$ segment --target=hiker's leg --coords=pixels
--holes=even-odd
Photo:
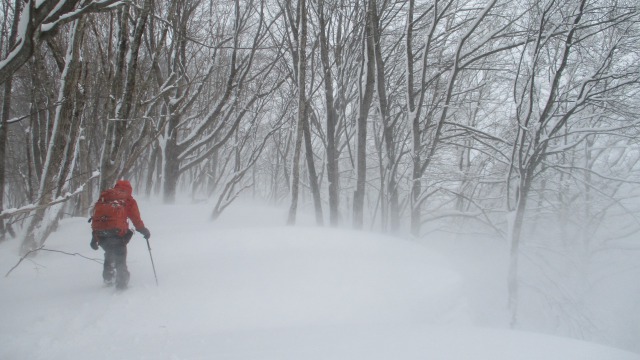
[[[114,254],[116,273],[116,288],[126,288],[128,284],[130,276],[126,263],[127,249],[126,244],[122,243],[114,249]]]
[[[112,248],[108,246],[102,246],[105,252],[105,256],[103,268],[103,278],[104,282],[108,284],[113,282],[113,279],[115,271],[114,267],[115,265],[115,260],[114,253]]]

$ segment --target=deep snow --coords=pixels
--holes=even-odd
[[[469,272],[459,275],[455,266],[433,249],[415,243],[371,233],[313,227],[303,219],[301,227],[283,227],[284,212],[277,209],[244,206],[232,208],[215,223],[208,222],[209,205],[162,205],[140,202],[142,216],[152,233],[151,244],[159,281],[156,287],[146,243],[138,233],[129,246],[130,289],[120,294],[101,285],[101,264],[79,257],[44,251],[22,264],[0,283],[0,359],[68,359],[297,359],[441,359],[445,360],[558,359],[640,359],[636,354],[586,342],[537,334],[474,326],[480,317],[485,324],[496,312],[489,307],[477,308],[478,301],[469,301]],[[60,228],[47,242],[45,247],[102,260],[102,252],[89,249],[89,226],[84,218],[64,219]],[[18,261],[16,240],[0,244],[0,269],[3,275]]]

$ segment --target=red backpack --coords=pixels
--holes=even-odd
[[[102,192],[94,207],[94,213],[92,217],[91,227],[93,231],[115,230],[118,229],[121,235],[128,229],[127,215],[125,206],[128,194],[117,189],[109,189]]]

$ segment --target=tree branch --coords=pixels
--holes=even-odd
[[[76,256],[82,257],[82,258],[96,262],[100,264],[104,264],[101,260],[87,257],[79,253],[69,253],[64,251],[44,248],[44,245],[43,245],[35,249],[29,251],[22,256],[19,260],[16,265],[15,265],[4,275],[6,279],[14,269],[15,270],[21,263],[23,261],[33,253],[40,251],[46,251],[65,254],[65,255]]]

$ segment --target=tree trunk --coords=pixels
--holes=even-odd
[[[306,63],[306,23],[307,19],[306,0],[298,0],[298,27],[299,31],[298,38],[298,61],[297,65],[298,73],[298,105],[295,148],[294,152],[292,168],[291,193],[291,203],[287,223],[289,225],[293,225],[296,221],[299,192],[299,162],[302,142],[304,133],[306,109],[305,83]]]
[[[305,156],[309,173],[309,180],[313,198],[317,225],[322,226],[324,222],[322,208],[318,177],[316,171],[313,156],[313,152],[309,120],[305,109],[305,114],[302,120],[302,124],[305,146]]]
[[[120,34],[119,49],[116,73],[125,75],[115,77],[114,89],[119,89],[121,80],[125,83],[122,92],[113,114],[115,121],[109,121],[101,168],[102,172],[100,186],[101,190],[112,186],[121,174],[124,153],[123,144],[129,124],[128,121],[131,115],[135,93],[139,50],[142,43],[142,38],[149,14],[153,5],[153,0],[145,0],[138,16],[134,30],[129,45],[128,25],[129,19],[128,6],[123,6]],[[119,92],[113,91],[112,97]],[[124,58],[125,52],[127,56]]]
[[[507,287],[508,295],[508,306],[511,318],[510,323],[511,327],[515,327],[518,320],[519,288],[518,271],[519,273],[519,262],[521,242],[522,230],[524,222],[524,217],[526,210],[526,206],[530,185],[530,181],[526,178],[521,180],[517,192],[517,199],[512,221],[510,232],[511,241],[510,248],[510,255],[508,273],[508,283]]]
[[[324,85],[326,109],[327,155],[327,171],[329,206],[329,221],[331,226],[337,226],[339,222],[339,172],[337,155],[336,134],[336,126],[337,118],[334,99],[333,78],[331,72],[331,67],[329,59],[329,46],[326,34],[327,29],[323,5],[323,1],[318,1],[319,23],[320,50],[324,76]]]
[[[388,208],[386,215],[388,217],[389,229],[392,233],[398,231],[400,226],[399,200],[398,197],[397,182],[396,145],[394,142],[394,124],[390,119],[386,89],[385,70],[384,60],[382,54],[382,50],[380,45],[382,41],[379,26],[379,19],[375,5],[372,8],[372,26],[375,51],[376,80],[379,111],[383,129],[383,138],[386,157],[386,162],[384,171],[386,176],[386,200],[383,196],[380,201],[388,201],[388,206],[385,204],[383,208]],[[385,224],[388,219],[384,219]]]
[[[70,34],[70,38],[66,58],[67,62],[64,69],[58,97],[58,104],[46,155],[46,160],[44,164],[38,192],[38,205],[46,205],[52,202],[54,198],[60,195],[64,182],[63,175],[64,164],[71,159],[66,159],[71,146],[75,145],[68,135],[77,131],[73,128],[74,110],[81,67],[79,61],[79,53],[82,42],[85,21],[81,19],[75,22]],[[57,226],[63,203],[52,207],[37,210],[28,223],[26,235],[22,242],[21,253],[24,254],[42,245],[48,236]]]
[[[357,121],[357,141],[356,190],[354,195],[353,214],[353,220],[354,228],[358,229],[362,229],[364,224],[364,204],[366,180],[366,160],[367,128],[368,116],[373,97],[375,78],[375,61],[373,33],[373,28],[375,0],[370,0],[368,6],[364,36],[364,56],[362,68],[361,82],[364,78],[364,89],[361,90]]]
[[[102,149],[100,170],[101,174],[99,185],[99,190],[101,191],[114,185],[116,178],[116,158],[118,142],[122,140],[117,137],[116,122],[109,119],[115,119],[116,111],[116,99],[121,98],[122,83],[124,83],[124,78],[125,56],[128,44],[128,25],[129,21],[128,16],[128,5],[118,8],[118,14],[119,26],[117,50],[111,83],[110,96],[107,102],[105,112],[107,116],[106,123],[106,130]]]
[[[174,115],[170,115],[169,123],[167,126],[168,133],[166,135],[167,140],[164,149],[164,157],[163,176],[162,180],[163,184],[163,202],[166,204],[171,204],[175,202],[178,181],[180,173],[180,168],[179,152],[177,144],[178,138],[177,140],[178,131],[177,127],[179,123],[179,118]]]
[[[308,115],[308,106],[306,96],[306,54],[307,32],[307,17],[305,0],[300,0],[301,8],[299,9],[301,17],[300,19],[299,50],[299,66],[298,68],[299,84],[298,88],[299,92],[299,111],[298,116],[302,116],[301,121],[305,145],[305,155],[309,176],[309,180],[313,198],[316,218],[316,224],[323,225],[323,217],[320,190],[318,185],[319,184],[313,157],[313,151],[310,127]]]
[[[412,171],[410,187],[410,234],[418,238],[421,226],[420,195],[422,191],[421,184],[421,174],[420,169],[422,149],[422,132],[420,124],[420,110],[422,101],[418,101],[417,106],[415,101],[416,95],[414,89],[414,62],[413,37],[413,31],[415,0],[409,0],[409,8],[407,14],[405,57],[406,62],[407,74],[406,97],[408,120],[411,126],[412,142]],[[420,99],[424,98],[423,84],[421,84]],[[424,51],[427,54],[429,47],[427,42]],[[422,72],[424,77],[425,62],[423,62]],[[425,55],[423,61],[426,61]]]
[[[4,92],[2,100],[2,117],[0,120],[0,209],[5,209],[4,202],[5,182],[6,172],[5,161],[8,129],[7,128],[11,108],[12,76],[9,76],[4,85]],[[18,26],[21,10],[22,1],[18,0],[15,0],[14,7],[14,17],[7,47],[7,49],[11,49],[15,45],[18,30]],[[0,242],[4,241],[6,230],[4,220],[0,220]]]

